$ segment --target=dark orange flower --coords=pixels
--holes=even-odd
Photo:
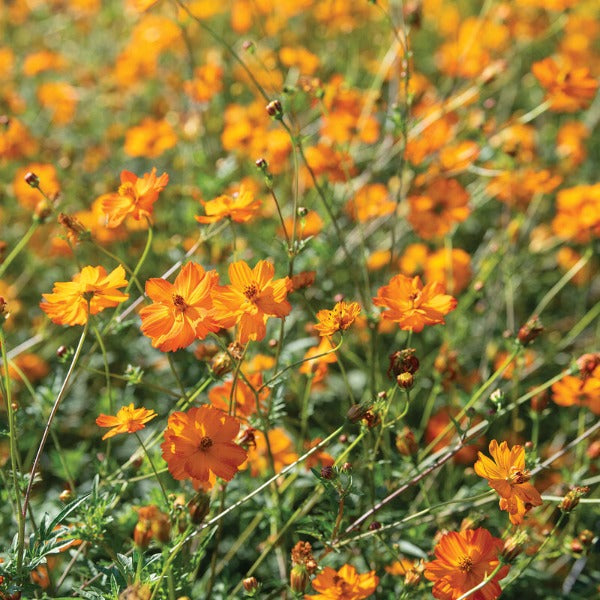
[[[135,409],[132,402],[128,406],[124,406],[117,412],[116,416],[102,414],[97,417],[96,424],[101,427],[112,427],[103,437],[103,440],[114,436],[121,433],[133,433],[144,428],[146,423],[155,418],[157,415],[154,410],[149,410],[142,407]]]
[[[194,69],[194,79],[184,84],[185,91],[197,102],[209,102],[216,94],[220,92],[223,86],[223,71],[222,67],[214,63],[208,63]]]
[[[595,415],[600,415],[600,366],[597,366],[587,377],[583,378],[571,375],[567,375],[552,385],[553,401],[560,406],[587,406]]]
[[[361,311],[360,306],[357,302],[347,303],[343,301],[337,303],[332,310],[321,310],[316,315],[319,322],[314,327],[321,336],[330,336],[337,332],[348,329]]]
[[[52,293],[42,294],[45,301],[41,302],[40,306],[48,315],[54,323],[64,325],[84,325],[88,319],[88,299],[89,301],[89,314],[94,315],[109,307],[114,307],[128,299],[128,295],[121,292],[117,289],[127,286],[124,268],[120,265],[108,275],[102,266],[95,267],[89,266],[84,267],[81,272],[75,275],[71,282],[58,282],[54,284]]]
[[[424,239],[430,239],[437,236],[441,237],[447,234],[454,224],[466,220],[470,213],[468,205],[469,195],[463,187],[455,179],[436,179],[424,190],[423,194],[409,196],[410,213],[408,219],[416,233]]]
[[[157,120],[150,118],[145,118],[139,125],[131,128],[127,132],[125,142],[125,152],[130,156],[134,157],[143,156],[147,158],[154,158],[159,156],[169,149],[175,146],[177,142],[177,135],[167,120]],[[144,43],[144,48],[151,47],[153,44]]]
[[[238,341],[243,344],[251,340],[261,341],[266,335],[266,322],[269,317],[283,318],[289,314],[291,306],[286,299],[287,294],[291,289],[291,283],[288,277],[274,280],[274,266],[267,261],[261,259],[252,270],[243,260],[231,264],[228,269],[231,285],[225,286],[215,286],[212,296],[216,314],[223,327],[228,328],[238,324]]]
[[[369,184],[357,191],[355,197],[350,200],[346,205],[346,209],[353,219],[364,222],[374,218],[386,216],[394,213],[397,206],[395,201],[390,198],[387,187],[382,184]]]
[[[472,273],[471,266],[471,258],[469,254],[463,250],[458,248],[453,248],[449,250],[442,248],[428,255],[425,264],[425,279],[428,281],[437,281],[441,283],[446,291],[452,294],[459,294],[470,282]]]
[[[369,597],[374,594],[379,583],[379,579],[373,570],[363,574],[357,573],[356,569],[351,565],[345,564],[337,571],[330,567],[326,567],[316,576],[312,582],[313,588],[319,593],[315,595],[304,595],[305,600],[361,600]]]
[[[279,472],[286,466],[296,461],[299,457],[294,448],[294,443],[287,433],[282,428],[275,428],[268,431],[269,449],[267,449],[266,441],[263,433],[259,431],[255,431],[255,445],[249,449],[248,458],[252,476],[254,477],[261,473],[267,473],[271,468],[270,459],[272,455],[274,464],[275,472]]]
[[[526,209],[534,195],[539,194],[548,194],[555,190],[562,182],[562,177],[558,175],[553,175],[548,169],[538,170],[530,168],[525,169],[505,171],[490,181],[486,188],[487,192],[491,195],[496,197],[502,202],[510,206]]]
[[[256,215],[262,203],[260,200],[255,200],[252,191],[242,185],[238,193],[231,195],[222,195],[212,200],[206,202],[202,201],[205,210],[206,216],[194,216],[199,223],[206,224],[213,223],[225,218],[228,218],[235,222],[242,223],[246,222]]]
[[[326,376],[328,369],[328,364],[337,362],[337,358],[331,341],[326,337],[322,337],[320,343],[308,349],[304,356],[304,361],[300,367],[299,372],[306,375],[310,375],[313,377],[312,382],[314,385],[322,381]]]
[[[161,445],[163,457],[173,477],[178,480],[191,479],[195,487],[204,487],[214,481],[215,475],[227,481],[231,480],[247,457],[247,452],[233,441],[239,432],[240,423],[236,418],[226,415],[221,411],[206,405],[190,408],[187,412],[174,412],[169,416],[168,425],[164,433],[164,441]]]
[[[595,96],[598,88],[598,82],[591,75],[588,67],[572,67],[567,60],[557,61],[550,56],[537,62],[532,65],[533,73],[547,93],[547,97],[551,102],[551,109],[555,111],[573,112],[588,107]]]
[[[134,541],[139,548],[147,548],[153,538],[162,543],[168,542],[170,531],[170,524],[169,515],[163,512],[155,505],[149,505],[144,507],[140,507],[136,509],[138,516],[138,521],[134,529],[133,535]]]
[[[397,322],[402,330],[411,330],[416,333],[421,331],[425,325],[445,324],[444,316],[456,308],[457,302],[455,298],[443,293],[443,286],[438,282],[431,282],[424,286],[418,276],[412,278],[399,274],[391,279],[388,285],[379,288],[377,295],[373,300],[374,305],[390,309],[382,313],[382,319]]]
[[[473,465],[476,474],[487,479],[489,484],[500,496],[500,509],[508,511],[511,522],[517,525],[521,523],[526,512],[532,508],[542,504],[541,496],[534,486],[529,482],[530,476],[525,466],[525,450],[521,445],[516,445],[509,449],[507,442],[502,442],[499,447],[497,440],[491,440],[489,450],[493,460],[479,452],[479,460]]]
[[[432,591],[434,597],[440,600],[456,600],[464,594],[479,584],[497,568],[499,563],[498,556],[503,547],[502,540],[494,537],[484,528],[468,529],[458,532],[450,532],[442,536],[434,551],[436,559],[425,564],[425,577],[429,580],[435,582]],[[508,573],[510,566],[506,565],[501,567],[492,580],[471,596],[472,600],[494,600],[500,596],[501,590],[498,581],[504,578]]]
[[[305,461],[305,467],[307,471],[318,465],[322,467],[333,466],[336,460],[327,452],[322,448],[321,448],[309,456]],[[304,450],[307,451],[319,444],[322,440],[319,436],[313,440],[304,442]]]
[[[138,221],[143,217],[150,218],[153,211],[153,204],[157,201],[159,194],[168,183],[169,177],[167,173],[163,173],[160,177],[156,178],[156,167],[150,173],[146,173],[140,178],[130,171],[121,171],[121,184],[117,193],[105,196],[102,205],[102,210],[107,216],[107,226],[112,228],[117,227],[130,215]]]
[[[592,185],[581,185],[561,190],[557,195],[557,213],[552,223],[552,228],[559,237],[581,243],[587,243],[596,237],[600,237],[600,183]]]
[[[225,382],[221,385],[211,388],[208,395],[209,400],[212,406],[229,414],[231,401],[233,401],[233,415],[240,417],[248,417],[257,412],[257,397],[253,390],[242,378],[236,380],[235,391],[232,390],[234,381],[230,380]],[[254,389],[259,389],[262,385],[263,381],[261,373],[246,374],[246,377]],[[265,386],[258,395],[258,400],[261,404],[269,395],[269,389]]]
[[[204,339],[209,333],[219,331],[220,325],[216,319],[211,296],[211,292],[216,285],[218,278],[216,271],[206,272],[198,263],[188,263],[181,270],[173,284],[161,278],[152,278],[145,283],[146,294],[153,300],[152,304],[141,309],[140,316],[142,320],[141,331],[152,339],[152,346],[164,352],[177,350],[188,346],[196,339]]]

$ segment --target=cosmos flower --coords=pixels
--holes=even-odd
[[[429,283],[424,286],[418,276],[412,278],[399,274],[391,279],[388,285],[379,288],[377,295],[373,300],[374,305],[390,309],[382,313],[382,319],[397,322],[402,330],[411,330],[419,333],[426,325],[445,324],[444,316],[456,308],[457,302],[455,298],[443,293],[443,286],[438,282]]]
[[[211,292],[219,278],[215,271],[206,272],[198,263],[188,263],[181,270],[173,284],[161,278],[151,278],[146,283],[146,294],[153,300],[152,304],[141,309],[140,316],[142,320],[141,331],[152,339],[152,346],[164,352],[177,350],[188,346],[196,339],[204,339],[209,333],[218,331],[220,327],[215,318],[211,296]]]
[[[224,328],[238,325],[238,340],[242,345],[251,340],[260,341],[266,336],[266,323],[269,317],[283,318],[289,314],[292,305],[285,299],[291,287],[289,277],[274,280],[274,267],[269,261],[261,260],[252,270],[243,260],[231,264],[228,269],[231,285],[225,286],[215,286],[212,293],[213,301],[217,317]]]
[[[377,575],[372,571],[362,574],[357,573],[356,569],[351,565],[345,564],[337,571],[330,567],[326,567],[316,576],[312,582],[313,588],[319,593],[315,595],[305,595],[304,598],[310,600],[359,600],[370,597],[375,591],[379,582]]]
[[[132,402],[128,406],[124,406],[117,412],[116,416],[102,414],[97,417],[96,424],[102,427],[112,427],[103,437],[103,440],[114,436],[121,433],[133,433],[144,428],[146,423],[155,418],[157,415],[154,410],[149,410],[142,407],[136,410]]]
[[[163,173],[160,177],[156,177],[156,167],[149,173],[145,173],[143,177],[137,177],[134,173],[125,170],[121,172],[121,183],[117,193],[105,196],[101,207],[107,218],[107,226],[111,228],[117,227],[124,221],[126,217],[131,215],[134,219],[139,220],[144,217],[150,218],[153,211],[153,204],[157,201],[159,194],[168,183],[169,177],[167,173]]]
[[[40,303],[40,307],[45,311],[54,323],[62,325],[83,325],[87,322],[89,314],[95,315],[107,308],[114,307],[128,299],[128,295],[117,289],[127,285],[124,268],[120,265],[108,275],[102,266],[93,267],[89,266],[84,267],[81,272],[75,275],[71,282],[55,282],[52,293],[42,294],[44,301]]]
[[[458,532],[450,532],[442,536],[434,551],[436,559],[426,564],[424,574],[427,579],[435,582],[432,591],[434,597],[440,600],[455,600],[479,584],[497,568],[499,563],[498,555],[504,545],[501,539],[493,537],[485,528],[479,528],[475,530],[469,529]],[[506,576],[510,567],[506,565],[501,567],[492,580],[470,597],[474,600],[494,600],[500,596],[501,590],[498,581]]]
[[[169,416],[167,428],[164,433],[164,441],[161,445],[163,458],[167,462],[168,468],[173,477],[178,480],[191,479],[195,487],[205,487],[219,477],[227,481],[231,480],[247,457],[247,452],[233,441],[239,432],[240,421],[208,405],[203,406],[190,408],[187,412],[174,412]]]
[[[502,442],[499,446],[497,440],[491,440],[489,450],[493,460],[479,452],[479,459],[474,465],[474,470],[478,475],[487,479],[489,484],[500,496],[500,509],[508,511],[511,522],[517,525],[521,523],[526,512],[533,507],[542,504],[541,496],[534,486],[529,482],[530,476],[525,466],[525,449],[518,444],[509,449],[507,442]]]
[[[317,313],[317,318],[319,322],[314,326],[321,336],[330,336],[337,332],[348,329],[360,312],[360,307],[357,302],[347,303],[342,301],[337,303],[332,310],[322,310]]]

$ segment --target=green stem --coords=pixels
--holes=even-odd
[[[146,456],[147,457],[155,477],[158,482],[160,487],[167,507],[169,507],[170,503],[168,495],[154,463],[140,435],[135,431],[135,435]]]
[[[0,345],[4,369],[4,390],[6,399],[9,430],[9,435],[11,466],[16,508],[17,508],[18,534],[17,559],[17,572],[20,574],[22,566],[24,547],[24,538],[26,514],[26,509],[22,510],[21,497],[21,492],[18,480],[18,448],[16,440],[16,426],[14,418],[14,412],[12,404],[11,387],[9,372],[9,364],[6,349],[6,342],[2,325],[0,323]]]
[[[89,324],[89,317],[85,324],[78,344],[69,368],[52,408],[42,435],[34,461],[31,468],[29,480],[25,495],[24,503],[21,514],[23,518],[21,521],[21,527],[24,527],[24,518],[27,513],[28,506],[36,472],[48,437],[51,425],[56,415],[62,400],[66,394],[67,388],[82,350],[87,335]],[[22,558],[24,548],[19,543],[18,552],[18,560]],[[24,539],[24,530],[19,529],[19,540]]]
[[[4,274],[8,267],[23,249],[25,247],[40,224],[38,220],[35,218],[29,228],[25,234],[5,259],[0,266],[0,279]]]
[[[460,596],[457,600],[464,600],[472,595],[479,590],[486,586],[489,582],[493,580],[503,566],[505,566],[500,561],[493,571],[488,575],[478,584]]]

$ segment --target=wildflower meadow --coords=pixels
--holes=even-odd
[[[600,596],[600,55],[600,1],[591,0],[0,0],[0,600],[67,598],[123,600],[288,599],[588,600]]]

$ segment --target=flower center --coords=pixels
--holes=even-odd
[[[210,437],[204,436],[200,439],[199,446],[200,451],[205,451],[213,445],[213,442]]]
[[[529,472],[526,470],[523,471],[512,466],[508,479],[509,483],[514,484],[522,484],[528,481],[530,478]]]
[[[187,305],[184,300],[182,296],[178,294],[174,294],[172,295],[173,303],[176,309],[182,312],[184,312],[187,307]]]
[[[408,298],[411,303],[411,308],[415,308],[415,303],[419,303],[418,302],[420,298],[420,292],[414,292],[410,294],[409,294]]]
[[[131,182],[127,182],[120,185],[118,189],[118,195],[132,199],[134,202],[136,199],[135,190],[133,185]]]
[[[473,562],[470,556],[464,556],[459,559],[458,564],[459,568],[462,572],[467,573],[471,571],[472,570]]]
[[[246,298],[251,301],[255,300],[259,292],[259,291],[258,287],[256,283],[252,282],[251,284],[246,286],[243,293]]]

